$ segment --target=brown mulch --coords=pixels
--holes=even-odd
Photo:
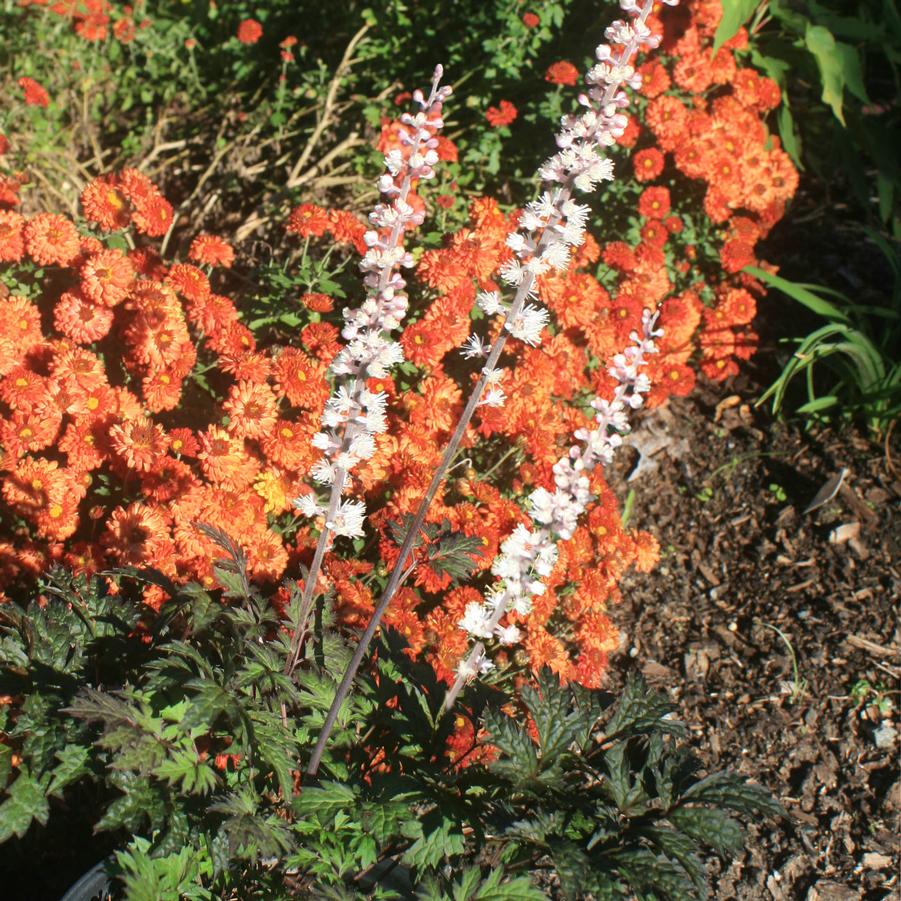
[[[733,769],[767,786],[790,813],[790,821],[752,824],[743,857],[713,871],[712,899],[834,901],[870,901],[900,897],[898,844],[901,791],[898,763],[901,639],[895,603],[901,592],[897,507],[901,491],[901,456],[896,442],[894,462],[860,430],[819,428],[809,431],[776,422],[739,395],[704,389],[643,421],[636,438],[646,454],[636,473],[637,450],[623,454],[612,479],[623,499],[634,490],[630,524],[652,531],[661,543],[662,559],[653,574],[631,576],[622,584],[623,602],[612,613],[626,637],[626,652],[614,666],[613,682],[638,666],[653,685],[669,693],[706,767]],[[844,485],[834,499],[805,514],[804,510],[827,480],[847,468]],[[862,679],[873,688],[862,701],[863,690],[850,691]]]

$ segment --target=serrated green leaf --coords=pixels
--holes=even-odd
[[[698,895],[694,885],[684,868],[666,857],[657,855],[646,849],[640,848],[619,853],[612,856],[629,882],[629,886],[641,901],[655,901],[659,898],[665,898],[669,901],[697,901]]]
[[[49,806],[44,787],[34,779],[27,768],[22,766],[17,777],[8,789],[7,797],[0,806],[0,843],[5,842],[14,835],[20,838],[24,836],[34,819],[42,824],[46,824],[49,814]]]
[[[192,679],[184,687],[193,691],[189,707],[180,725],[183,732],[188,732],[197,728],[212,728],[220,716],[225,716],[230,723],[234,724],[244,721],[244,712],[240,703],[226,688],[214,682],[204,679]]]
[[[681,724],[667,718],[670,714],[671,708],[668,699],[664,696],[651,690],[641,678],[633,676],[629,678],[617,705],[615,713],[606,726],[606,732],[608,736],[626,735],[654,728],[671,734],[682,735],[685,731]]]
[[[684,869],[691,880],[699,897],[703,899],[707,898],[707,881],[705,868],[701,860],[698,856],[698,845],[689,834],[684,835],[671,829],[653,827],[640,830],[641,834],[645,836],[662,852],[668,857],[676,861]]]
[[[503,868],[497,868],[492,870],[471,897],[476,901],[541,901],[546,898],[545,893],[537,888],[528,876],[522,876],[511,879],[504,880],[505,873]]]
[[[224,596],[228,598],[248,598],[249,590],[245,577],[241,574],[233,571],[222,565],[214,564],[213,571],[216,580],[218,584],[223,590]]]
[[[383,802],[365,803],[360,809],[360,819],[363,829],[374,837],[378,843],[383,844],[393,837],[398,834],[400,824],[409,817],[409,804],[389,801]]]
[[[124,773],[115,773],[109,780],[114,786],[124,792],[123,796],[114,800],[94,827],[94,832],[110,831],[118,829],[123,829],[130,833],[138,833],[149,821],[151,828],[159,828],[165,817],[166,807],[159,790],[150,784],[147,779]]]
[[[154,775],[158,778],[174,785],[179,783],[182,791],[189,794],[207,795],[215,788],[219,778],[208,762],[200,760],[193,750],[184,749],[171,752],[169,757],[161,762],[154,770]]]
[[[580,726],[578,713],[571,711],[571,694],[561,686],[557,678],[549,668],[542,668],[539,678],[537,691],[532,685],[524,685],[522,691],[522,700],[532,716],[539,736],[539,744],[543,766],[552,763],[574,740]]]
[[[465,842],[462,832],[462,824],[455,819],[446,818],[440,812],[436,811],[415,823],[415,832],[418,836],[410,847],[405,851],[402,859],[405,864],[417,869],[424,869],[435,867],[443,861],[463,853]]]
[[[572,842],[558,841],[551,845],[551,856],[564,898],[573,899],[580,897],[590,890],[592,868],[588,854],[581,848]]]
[[[538,759],[535,746],[530,736],[509,717],[499,712],[491,711],[485,718],[485,726],[490,736],[490,740],[505,756],[493,762],[491,766],[492,771],[501,775],[518,785],[535,778],[538,773]]]
[[[670,819],[676,827],[690,837],[707,845],[723,857],[740,852],[743,847],[743,833],[739,823],[721,809],[697,806],[678,808],[671,813]]]
[[[88,748],[78,745],[70,744],[56,754],[59,763],[57,767],[53,769],[50,783],[46,794],[56,796],[61,795],[63,789],[81,776],[90,772],[87,765],[89,754]]]
[[[681,802],[691,801],[716,805],[747,814],[762,814],[770,816],[785,816],[784,808],[762,787],[748,782],[744,777],[728,772],[719,772],[711,775],[693,785],[682,794]]]
[[[354,807],[357,802],[357,796],[353,788],[346,784],[335,782],[324,782],[320,787],[307,787],[302,789],[300,794],[293,801],[294,810],[300,816],[317,816],[321,822],[325,823],[342,810]]]

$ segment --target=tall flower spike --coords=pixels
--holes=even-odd
[[[458,625],[478,642],[459,665],[456,679],[444,702],[449,710],[466,681],[491,669],[493,665],[487,657],[485,641],[494,637],[501,645],[516,643],[521,635],[514,624],[502,625],[501,620],[510,609],[524,616],[531,610],[533,597],[544,594],[545,582],[557,560],[557,541],[571,538],[591,499],[589,475],[595,467],[608,465],[629,429],[628,413],[640,407],[651,386],[647,377],[641,370],[647,363],[647,356],[657,352],[656,341],[663,333],[656,328],[657,314],[645,309],[642,319],[642,331],[631,333],[632,344],[614,358],[608,372],[618,383],[611,400],[594,398],[596,428],[575,431],[576,444],[554,465],[555,491],[538,488],[528,498],[529,512],[534,524],[533,530],[521,524],[502,544],[491,570],[499,581],[489,593],[484,604],[471,601]]]
[[[629,121],[621,111],[628,101],[620,86],[641,84],[630,62],[640,46],[652,47],[655,43],[645,26],[655,0],[645,0],[639,9],[632,0],[621,0],[622,9],[634,15],[629,40],[616,55],[611,47],[602,43],[597,49],[598,64],[585,76],[589,89],[578,98],[585,111],[579,115],[566,117],[556,140],[560,151],[543,165],[538,174],[548,184],[540,199],[529,206],[530,226],[521,228],[518,252],[514,246],[515,264],[505,268],[503,275],[516,291],[509,305],[496,295],[480,296],[480,306],[506,313],[506,318],[527,337],[537,341],[538,334],[519,319],[527,300],[534,296],[536,275],[565,264],[570,248],[582,244],[586,209],[571,200],[573,192],[591,190],[599,181],[612,179],[613,165],[600,152],[623,133]],[[493,405],[503,404],[503,392],[498,386],[498,363],[511,330],[505,329],[499,334],[463,410],[405,536],[382,597],[360,639],[338,687],[307,768],[307,774],[315,775],[339,710],[383,615],[404,577],[417,534],[462,441],[475,410],[485,401]]]
[[[408,302],[402,270],[412,268],[415,262],[403,245],[404,232],[421,224],[425,215],[408,202],[414,183],[434,178],[439,132],[443,127],[442,108],[453,89],[440,85],[444,67],[438,66],[435,70],[428,98],[419,89],[412,95],[418,111],[401,116],[399,132],[401,147],[385,154],[386,171],[378,181],[383,198],[368,217],[372,226],[364,235],[368,249],[360,264],[367,296],[358,308],[343,311],[344,325],[341,333],[346,343],[336,355],[329,369],[335,387],[326,405],[321,421],[322,430],[315,435],[312,444],[324,453],[311,472],[314,479],[330,488],[326,503],[308,497],[294,501],[302,515],[325,517],[305,587],[301,609],[309,610],[325,552],[332,536],[361,537],[366,505],[361,501],[341,500],[352,468],[375,453],[374,436],[386,430],[386,394],[369,392],[366,379],[386,376],[391,367],[403,361],[402,347],[390,336],[401,324],[407,312]],[[299,657],[302,634],[297,634],[289,666],[292,671]]]

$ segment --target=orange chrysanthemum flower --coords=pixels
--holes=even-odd
[[[88,184],[83,191],[80,198],[85,217],[90,222],[108,231],[123,229],[130,225],[131,215],[130,207],[126,196],[117,188],[115,176],[101,176]]]
[[[147,418],[127,420],[113,425],[109,431],[110,442],[113,450],[129,469],[147,472],[154,468],[157,462],[167,452],[169,441],[162,426]]]
[[[301,331],[301,340],[305,347],[316,357],[325,363],[331,362],[342,347],[338,339],[339,331],[335,326],[324,322],[307,324]]]
[[[165,571],[174,551],[166,518],[158,507],[137,502],[125,508],[117,507],[110,515],[102,541],[112,559],[121,564],[138,565],[153,561],[154,566]]]
[[[221,295],[210,293],[205,299],[196,302],[188,300],[186,304],[186,311],[188,320],[205,334],[214,335],[238,323],[238,313],[232,301]]]
[[[642,82],[639,92],[644,96],[652,99],[661,95],[670,87],[670,78],[665,68],[657,59],[646,62],[638,67],[637,71],[642,77]]]
[[[298,235],[303,238],[310,237],[319,237],[325,234],[329,227],[329,218],[326,210],[314,204],[305,203],[294,208],[289,215],[286,227],[287,231]]]
[[[24,297],[11,296],[4,298],[0,297],[0,376],[4,375],[22,362],[26,355],[43,340],[40,323],[40,313],[37,307]]]
[[[300,298],[300,302],[308,309],[314,312],[321,313],[327,313],[332,311],[334,307],[334,301],[328,295],[319,293],[305,293]]]
[[[170,448],[171,452],[182,456],[191,457],[196,456],[200,446],[192,431],[186,428],[176,428],[171,430],[169,434],[170,440]]]
[[[23,91],[24,101],[26,105],[32,106],[47,107],[49,103],[49,96],[46,90],[36,81],[29,77],[21,77],[18,81],[18,85]]]
[[[48,399],[44,402],[28,409],[15,411],[9,420],[0,420],[0,444],[7,453],[17,457],[29,452],[37,452],[50,446],[57,437],[63,416]]]
[[[11,410],[24,409],[30,409],[47,396],[49,392],[46,378],[25,365],[16,367],[0,380],[0,400],[7,404]]]
[[[166,234],[173,222],[173,207],[160,195],[156,193],[148,197],[133,201],[134,207],[132,219],[136,229],[141,233],[151,237],[160,237]]]
[[[670,194],[668,189],[664,187],[652,187],[644,190],[639,200],[638,208],[640,215],[646,218],[657,219],[664,219],[670,211]]]
[[[311,358],[299,348],[285,347],[274,361],[273,372],[278,393],[288,399],[289,403],[300,408],[319,410],[329,395],[330,388],[325,380],[325,368],[320,362]]]
[[[268,385],[242,381],[231,387],[228,397],[223,404],[223,408],[229,416],[228,431],[237,436],[256,439],[260,439],[269,434],[276,424],[278,416],[277,407],[277,399]]]
[[[637,152],[633,158],[633,168],[636,180],[640,182],[651,181],[658,177],[663,170],[665,161],[662,153],[654,147]]]
[[[104,460],[95,431],[96,424],[88,420],[70,422],[57,446],[62,453],[66,454],[68,466],[73,470],[79,472],[87,472],[100,467]]]
[[[341,210],[328,210],[329,229],[336,242],[353,244],[358,253],[365,253],[368,249],[363,238],[368,227],[366,223],[362,222],[356,215],[350,212]],[[407,197],[411,206],[415,205],[415,196],[411,194]]]
[[[108,307],[114,307],[125,299],[135,279],[135,271],[131,261],[121,250],[107,249],[91,255],[81,266],[81,289],[86,298]]]
[[[577,84],[579,79],[579,70],[571,63],[567,61],[560,61],[550,65],[545,74],[545,80],[551,84],[573,86]]]
[[[490,106],[485,113],[485,118],[492,127],[502,127],[511,124],[517,118],[518,114],[517,108],[510,102],[506,100],[501,100],[498,106]]]
[[[754,298],[747,290],[739,288],[731,288],[724,292],[718,301],[716,309],[722,316],[722,321],[731,326],[738,325],[743,325],[751,322],[756,314],[756,302]]]
[[[310,467],[318,456],[318,452],[311,444],[311,439],[317,428],[316,421],[296,422],[280,418],[270,433],[261,439],[263,453],[270,462],[293,472],[304,472]]]
[[[203,271],[192,265],[178,263],[171,266],[164,280],[166,284],[171,286],[183,297],[195,304],[204,302],[211,294],[209,280]]]
[[[189,258],[203,265],[218,266],[225,268],[231,268],[235,257],[234,251],[230,244],[223,239],[212,234],[202,233],[192,241],[188,254]]]
[[[249,18],[242,21],[239,25],[237,32],[237,38],[242,44],[251,45],[259,41],[263,33],[262,25],[255,19]]]
[[[147,408],[154,413],[158,413],[176,408],[181,400],[183,381],[184,376],[191,367],[177,365],[172,367],[167,371],[154,371],[142,379],[142,392]]]
[[[217,426],[211,426],[199,435],[200,447],[197,457],[204,475],[213,483],[225,487],[238,488],[245,487],[251,483],[259,471],[259,463],[248,455],[245,447],[244,440]]]
[[[66,471],[61,469],[57,462],[44,459],[27,457],[16,465],[14,469],[3,481],[2,494],[7,504],[16,511],[26,516],[34,516],[42,510],[61,505],[70,486]]]
[[[42,265],[69,265],[80,253],[80,246],[78,233],[73,223],[61,214],[39,213],[26,223],[24,230],[25,243],[28,253],[35,262]]]
[[[121,171],[118,176],[118,184],[124,194],[132,204],[136,205],[146,201],[159,193],[149,178],[137,169],[128,168]]]

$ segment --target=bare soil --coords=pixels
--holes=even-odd
[[[653,574],[632,576],[622,585],[623,603],[612,612],[626,639],[626,652],[614,664],[613,682],[618,685],[627,671],[638,667],[650,682],[670,695],[678,714],[690,727],[695,747],[709,770],[731,768],[767,786],[790,813],[790,821],[752,824],[743,857],[713,874],[713,899],[833,901],[872,901],[899,897],[899,826],[901,799],[898,760],[900,637],[896,606],[901,579],[897,509],[901,488],[901,455],[896,441],[895,457],[853,428],[808,430],[777,422],[748,403],[755,393],[745,384],[744,389],[705,388],[648,416],[635,436],[644,458],[634,449],[622,456],[613,480],[624,498],[633,490],[630,524],[652,531],[661,543],[662,560]],[[824,484],[844,469],[848,471],[835,498],[808,513],[804,511]]]

